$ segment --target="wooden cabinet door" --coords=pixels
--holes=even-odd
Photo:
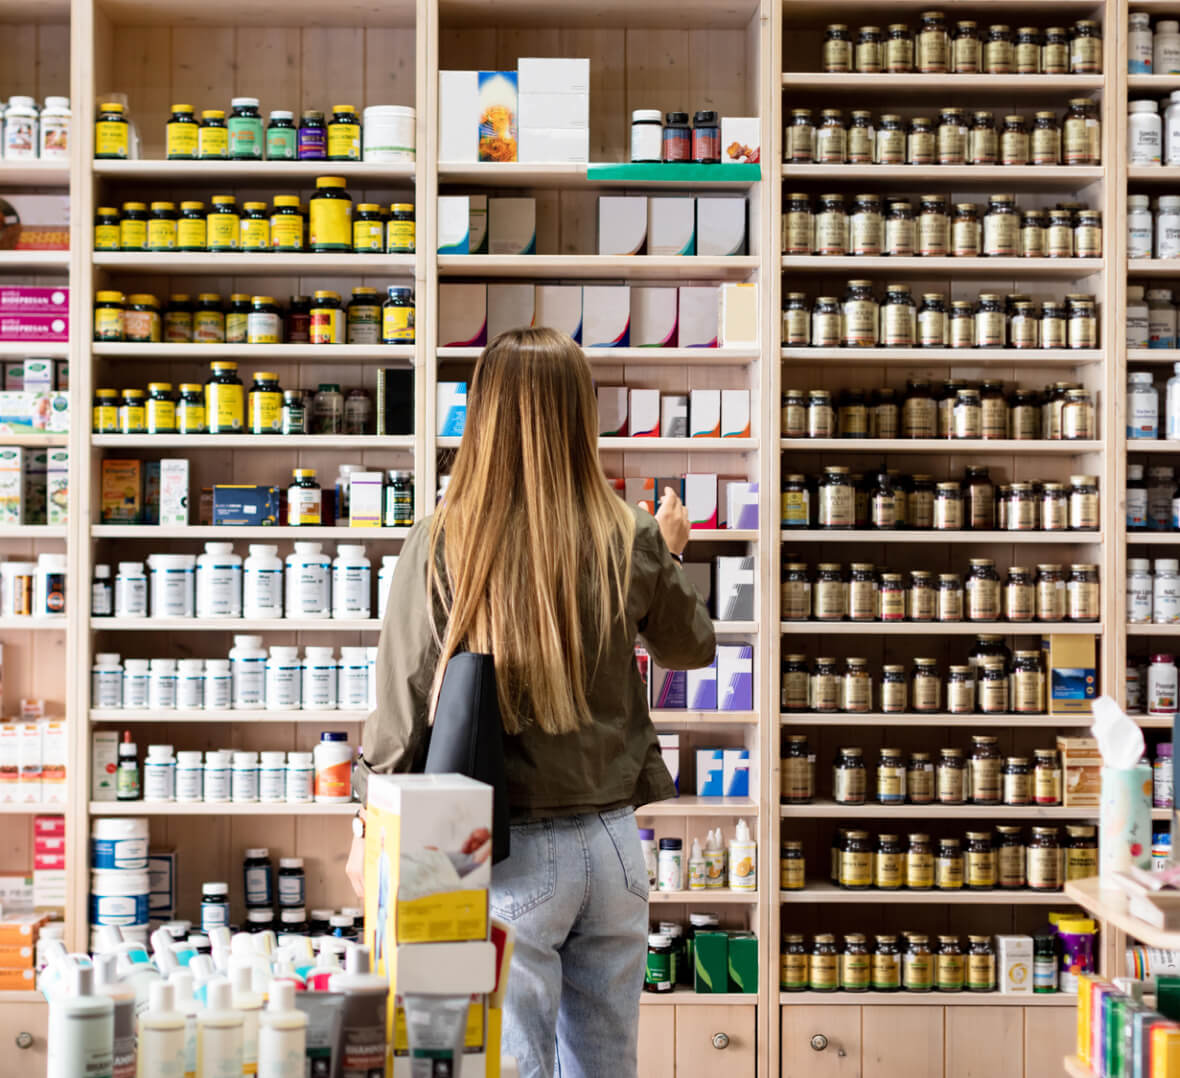
[[[7,1061],[0,1064],[0,1074],[43,1075],[47,1067],[47,1039],[48,1005],[43,1002],[5,1002],[0,999],[0,1060]]]
[[[944,1009],[938,1005],[890,1006],[863,1006],[862,1011],[862,1062],[863,1078],[944,1078]]]
[[[1064,1074],[1063,1057],[1076,1054],[1076,1011],[1073,1005],[1062,1006],[1043,1006],[1022,1008],[1024,1016],[1024,1074],[1030,1078],[1054,1078]],[[1071,1005],[1076,1000],[1076,996],[1068,996]]]
[[[823,1006],[785,1005],[781,1007],[781,1078],[861,1078],[860,1007],[844,1005]]]
[[[675,1055],[676,1059],[676,1078],[715,1078],[722,1074],[740,1078],[756,1075],[756,1006],[685,1005],[676,1007]]]
[[[945,1010],[946,1051],[945,1078],[1015,1078],[1023,1073],[1023,1008],[1011,1006],[947,1006]]]
[[[638,1073],[646,1078],[675,1078],[675,1016],[676,1008],[670,1005],[648,1005],[640,1007],[638,1062]]]

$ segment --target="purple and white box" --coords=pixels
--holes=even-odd
[[[722,644],[717,646],[718,708],[723,711],[752,711],[753,689],[753,646],[749,644],[730,645]]]
[[[22,341],[43,343],[68,341],[68,314],[39,315],[14,313],[0,313],[0,341],[11,342]]]
[[[706,711],[717,709],[717,666],[715,660],[707,666],[686,672],[687,707],[691,710]]]
[[[759,513],[758,506],[759,484],[755,482],[729,482],[726,492],[727,501],[726,508],[726,527],[734,529],[757,529],[759,525]]]
[[[687,677],[685,671],[667,669],[653,659],[650,666],[651,686],[651,707],[658,709],[685,709],[687,704]]]
[[[69,309],[69,287],[0,286],[0,313],[7,314],[52,315],[67,316]]]

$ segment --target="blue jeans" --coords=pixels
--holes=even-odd
[[[513,925],[516,935],[504,1014],[503,1053],[517,1057],[521,1078],[632,1078],[636,1075],[639,1009],[645,965],[648,922],[648,877],[633,810],[626,808],[602,813],[532,821],[511,827],[511,856],[493,869],[491,906],[494,916]]]

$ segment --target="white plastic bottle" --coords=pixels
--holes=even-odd
[[[64,618],[67,614],[67,568],[66,555],[54,553],[40,553],[38,557],[34,576],[33,613],[36,618]]]
[[[199,751],[183,751],[177,753],[176,776],[176,801],[184,803],[196,803],[204,800],[203,768],[202,755]]]
[[[1180,363],[1173,363],[1173,374],[1168,380],[1165,391],[1166,411],[1166,440],[1180,440]]]
[[[231,800],[232,753],[227,751],[208,751],[205,755],[203,774],[204,794],[203,798],[206,803],[225,803]]]
[[[300,1072],[305,1065],[308,1016],[295,1007],[295,987],[293,983],[279,980],[271,983],[267,1008],[259,1015],[258,1050],[258,1078],[287,1078]]]
[[[735,829],[735,837],[730,840],[728,857],[729,869],[729,889],[735,891],[753,892],[757,890],[757,845],[751,834],[744,818],[739,820]]]
[[[1150,623],[1152,619],[1153,587],[1153,580],[1150,569],[1150,561],[1145,558],[1130,558],[1127,562],[1126,595],[1128,623]]]
[[[34,98],[26,96],[11,96],[5,113],[4,138],[4,156],[5,160],[26,159],[36,159],[39,142],[38,133],[38,113]]]
[[[148,1009],[138,1016],[138,1045],[137,1078],[185,1078],[185,1061],[186,1024],[185,1015],[176,1009],[174,984],[162,980],[151,984]]]
[[[1156,100],[1136,100],[1129,102],[1127,156],[1128,164],[1132,166],[1143,166],[1160,165],[1162,161],[1163,126]]]
[[[343,646],[341,650],[338,697],[340,710],[363,710],[369,706],[368,650],[364,647]]]
[[[98,709],[120,709],[123,703],[123,671],[120,661],[120,655],[116,653],[97,653],[94,657],[94,661],[91,672],[91,707]]]
[[[206,988],[206,1007],[197,1014],[197,1078],[243,1078],[243,1018],[233,1006],[233,988],[228,980],[218,977],[210,981]]]
[[[177,667],[177,660],[166,658],[150,659],[149,688],[149,697],[150,707],[154,710],[174,710],[177,705],[177,690],[178,686]]]
[[[1130,12],[1129,17],[1128,40],[1128,74],[1152,74],[1153,40],[1149,14],[1142,12]]]
[[[283,617],[283,561],[277,556],[278,546],[263,544],[251,544],[248,549],[248,555],[243,566],[243,617],[252,619],[279,618]]]
[[[266,664],[266,710],[295,710],[300,708],[302,681],[302,666],[296,646],[272,646]]]
[[[1160,20],[1156,23],[1153,41],[1153,74],[1160,75],[1180,74],[1180,22],[1173,20]]]
[[[334,619],[368,619],[371,615],[371,600],[372,582],[371,563],[365,555],[364,545],[340,544],[337,549],[337,555],[332,564],[332,615]]]
[[[1150,340],[1148,310],[1143,286],[1129,285],[1126,288],[1126,346],[1130,349],[1148,348]]]
[[[373,1051],[374,1028],[380,1029],[383,1035],[384,1024],[379,1018],[375,1023],[374,1018],[384,1013],[389,986],[386,978],[371,972],[369,947],[351,943],[346,954],[344,971],[332,974],[328,979],[328,990],[345,994],[345,998],[341,1013],[340,1042],[345,1053],[366,1056]]]
[[[200,659],[180,659],[178,663],[176,706],[179,710],[189,711],[203,709],[205,700],[205,678],[204,661]]]
[[[39,157],[43,160],[68,160],[70,156],[70,136],[71,116],[70,101],[69,97],[47,96],[40,116]]]
[[[1158,439],[1159,429],[1159,396],[1154,386],[1151,372],[1133,371],[1128,374],[1126,435],[1128,439]]]
[[[114,1003],[110,997],[94,993],[94,968],[74,966],[71,972],[68,993],[57,994],[50,1000],[47,1044],[48,1052],[46,1078],[78,1078],[83,1075],[105,1078],[113,1073]]]
[[[226,659],[210,659],[205,661],[205,711],[222,711],[231,709],[233,698],[233,678],[230,661]]]
[[[303,676],[302,707],[309,710],[337,710],[337,664],[333,648],[325,646],[307,646],[304,653]]]
[[[198,1011],[198,1004],[194,994],[195,976],[188,967],[170,975],[169,980],[175,990],[175,1007],[185,1017],[184,1075],[188,1078],[194,1078],[196,1071],[196,1018]]]
[[[192,554],[149,554],[147,564],[151,573],[150,590],[151,617],[156,618],[192,618],[195,613],[194,586],[194,568],[196,560]]]
[[[1173,624],[1180,623],[1180,560],[1174,559],[1157,558],[1154,563],[1152,606],[1152,621],[1156,624]]]
[[[136,1078],[137,1071],[136,1034],[136,993],[132,988],[120,982],[117,973],[118,955],[111,953],[97,955],[94,959],[96,992],[112,1000],[114,1006],[112,1051],[113,1057],[112,1078]]]
[[[384,555],[378,575],[378,606],[377,615],[379,619],[384,619],[387,607],[391,584],[398,559],[398,555]]]
[[[307,752],[288,752],[285,782],[285,799],[287,803],[310,803],[314,801],[314,777],[315,773],[313,753]]]
[[[1180,164],[1180,91],[1172,91],[1163,112],[1163,164],[1168,165],[1175,165]]]
[[[1173,259],[1180,258],[1180,196],[1160,196],[1158,200],[1156,219],[1156,238],[1154,256],[1158,259]]]
[[[1145,195],[1128,195],[1127,203],[1128,258],[1152,258],[1154,232],[1154,221],[1150,206],[1150,198]]]
[[[708,889],[717,889],[726,887],[726,852],[722,841],[720,829],[707,832],[704,854],[707,878],[706,883]]]
[[[319,803],[343,803],[351,800],[351,774],[353,751],[347,740],[347,734],[343,732],[324,731],[313,752],[315,775],[314,781],[315,801]]]
[[[142,562],[120,562],[114,585],[115,607],[115,616],[121,618],[146,618],[148,612],[147,589],[147,580]]]
[[[704,890],[706,886],[707,874],[705,861],[700,844],[699,838],[694,837],[688,864],[688,890]]]
[[[1166,288],[1149,288],[1146,293],[1149,324],[1149,348],[1171,349],[1176,347],[1177,329],[1177,313],[1172,301],[1172,291]]]
[[[231,798],[234,803],[252,803],[258,801],[259,764],[257,751],[235,751],[233,755],[231,775]]]
[[[232,697],[234,709],[262,709],[265,703],[265,667],[267,654],[262,645],[263,637],[253,635],[234,635],[234,646],[229,653],[229,657],[233,688]]]
[[[256,1075],[258,1067],[258,1045],[260,1017],[263,1005],[263,997],[252,989],[253,963],[231,962],[232,1005],[243,1018],[242,1054],[243,1076]]]
[[[379,648],[375,646],[367,646],[366,651],[368,674],[369,697],[367,705],[370,711],[375,709],[377,705],[377,659]]]
[[[147,709],[149,705],[149,692],[150,684],[149,659],[125,659],[123,666],[123,708],[128,709]]]
[[[240,618],[242,614],[242,558],[233,553],[233,544],[226,542],[207,542],[203,553],[196,559],[196,613],[198,618]]]
[[[151,744],[148,748],[143,767],[143,796],[145,801],[172,801],[176,799],[177,762],[171,745]]]
[[[260,753],[259,776],[259,800],[263,803],[283,803],[286,799],[286,753],[281,751],[264,751]]]
[[[322,551],[322,544],[315,542],[295,542],[293,553],[286,558],[285,615],[287,619],[327,619],[331,617],[331,561]]]

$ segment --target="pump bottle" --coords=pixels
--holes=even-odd
[[[301,1073],[305,1065],[308,1016],[295,1007],[295,986],[289,982],[275,981],[271,986],[268,1007],[259,1015],[258,1048],[258,1078],[282,1078]]]
[[[159,980],[151,986],[149,1006],[138,1018],[138,1061],[137,1078],[185,1078],[186,1070],[185,1046],[186,1038],[186,1018],[175,1006],[175,985]]]

